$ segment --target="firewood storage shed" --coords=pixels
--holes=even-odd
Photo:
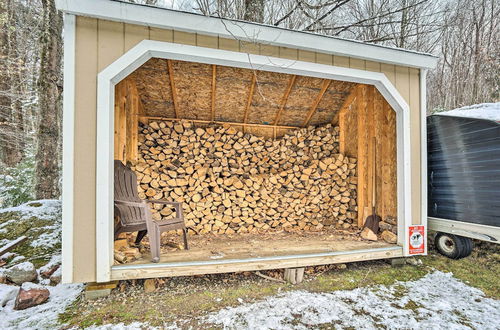
[[[117,1],[97,0],[60,0],[57,7],[64,13],[63,232],[63,282],[104,282],[120,279],[144,278],[294,267],[399,257],[425,253],[426,211],[425,75],[427,70],[435,66],[436,58],[430,55],[264,25],[217,18]],[[163,251],[160,263],[151,263],[147,252],[132,262],[118,263],[115,259],[113,189],[113,159],[129,162],[138,177],[139,197],[182,201],[192,246],[190,250],[170,249]],[[396,243],[366,241],[359,237],[359,231],[371,209],[375,194],[376,212],[394,235]],[[164,209],[154,208],[154,215],[162,217]],[[170,232],[166,239],[175,239],[178,235]]]

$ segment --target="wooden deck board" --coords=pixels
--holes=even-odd
[[[397,257],[402,256],[402,249],[395,245],[382,242],[373,242],[361,240],[355,235],[345,235],[318,233],[283,233],[265,236],[244,234],[231,237],[210,235],[190,237],[191,250],[163,251],[160,262],[156,264],[150,263],[150,254],[144,253],[142,259],[126,264],[113,266],[111,273],[112,279],[123,279],[144,278],[191,275],[265,269],[299,267],[304,266],[358,261]]]

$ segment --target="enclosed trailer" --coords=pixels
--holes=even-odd
[[[429,229],[437,232],[435,239],[436,246],[441,253],[452,258],[461,258],[469,255],[473,247],[471,238],[496,243],[500,243],[500,126],[498,122],[490,120],[442,115],[434,115],[427,118],[428,141],[428,203]]]
[[[64,282],[102,282],[121,279],[173,276],[306,266],[399,257],[426,253],[425,241],[427,214],[426,181],[425,71],[435,66],[436,58],[430,55],[264,25],[206,16],[116,1],[94,0],[60,0],[57,7],[64,12],[64,52],[63,277]],[[235,197],[233,189],[222,179],[231,176],[214,174],[213,156],[209,168],[211,182],[216,182],[218,189],[204,189],[205,181],[195,179],[191,171],[176,163],[174,168],[162,168],[165,154],[198,150],[198,144],[180,146],[170,140],[166,143],[153,129],[171,132],[180,122],[179,131],[200,129],[200,134],[210,126],[240,137],[253,137],[268,146],[279,145],[284,136],[317,129],[329,130],[336,138],[324,148],[335,162],[348,158],[351,162],[335,165],[351,169],[352,178],[339,184],[347,203],[343,207],[330,186],[323,191],[317,187],[301,194],[285,189],[273,189],[272,184],[288,180],[271,176],[284,172],[298,159],[279,160],[280,168],[259,175],[271,192],[248,201],[240,194]],[[117,263],[114,256],[113,161],[131,162],[139,176],[142,198],[151,196],[148,191],[168,199],[178,196],[194,234],[191,239],[200,243],[187,251],[165,251],[157,264],[144,257],[132,263]],[[397,235],[394,243],[365,241],[359,238],[359,233],[375,199],[376,211]],[[347,177],[342,170],[336,174],[319,162],[318,155],[310,154],[308,175],[329,175],[335,179]],[[226,214],[241,214],[249,203],[255,204],[250,221],[231,221]],[[295,198],[308,207],[312,203],[318,206],[292,214],[283,205],[284,198],[293,205]],[[350,229],[348,235],[340,237],[328,221],[341,221]],[[161,184],[150,186],[150,178],[144,180],[144,165],[148,165],[147,173],[165,177]],[[197,183],[203,188],[202,197],[211,201],[181,195],[196,188]],[[332,217],[310,221],[317,210],[330,211],[335,210]],[[235,180],[251,179],[255,172],[248,168],[248,173],[239,173]],[[286,149],[301,153],[314,147],[297,145]],[[262,213],[260,209],[270,203],[276,211]],[[298,230],[295,236],[284,230],[287,225]],[[236,198],[224,204],[219,194]],[[144,147],[147,134],[154,151]],[[306,185],[307,179],[295,179],[299,187]],[[234,143],[225,150],[230,154],[237,148]],[[194,169],[203,169],[204,165],[193,162]],[[164,155],[158,160],[151,153]],[[180,181],[174,180],[181,170]]]

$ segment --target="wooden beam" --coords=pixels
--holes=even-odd
[[[294,85],[297,77],[296,75],[292,75],[288,83],[287,88],[282,98],[278,112],[276,114],[275,119],[273,125],[277,125],[281,117],[283,111],[286,105],[287,100]]]
[[[217,121],[199,120],[189,119],[173,118],[153,116],[139,115],[139,118],[143,118],[149,120],[172,121],[181,121],[181,120],[190,122],[194,123],[207,124],[214,123],[220,125],[228,124],[229,125],[249,127],[260,127],[280,129],[297,129],[302,127],[296,126],[287,126],[273,125],[257,124],[247,123],[233,122]]]
[[[7,252],[13,249],[20,244],[26,241],[29,238],[26,236],[21,236],[16,239],[10,242],[4,246],[0,248],[0,255],[2,255]]]
[[[358,95],[357,90],[362,85],[355,85],[357,86],[353,86],[349,92],[348,96],[344,99],[344,101],[339,109],[338,113],[337,111],[339,117],[343,112],[347,111],[356,99],[357,95]],[[337,123],[337,117],[335,113],[334,115],[331,122],[332,126],[333,125]]]
[[[216,87],[216,65],[212,65],[212,83],[211,102],[211,120],[214,121],[215,119],[215,107]]]
[[[249,110],[253,96],[256,82],[256,72],[253,72],[252,79],[248,96],[247,101],[247,102],[244,114],[243,123],[246,124],[248,120]]]
[[[319,93],[311,106],[306,118],[303,123],[302,127],[307,127],[315,112],[321,100],[331,83],[331,80],[325,79],[324,78],[322,85],[322,87]]]
[[[358,227],[361,228],[364,224],[365,218],[368,214],[364,211],[367,204],[367,184],[366,180],[367,170],[368,137],[367,126],[367,101],[366,99],[367,95],[366,86],[356,89],[358,95],[357,98],[358,110],[357,123],[358,135],[357,139],[358,144],[357,149],[357,171],[358,175],[357,190],[358,223]]]
[[[167,60],[167,65],[170,83],[174,108],[175,117],[178,118],[178,103],[177,96],[174,79],[174,75],[173,68],[171,60]]]

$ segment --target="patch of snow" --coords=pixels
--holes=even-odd
[[[56,254],[52,256],[48,263],[43,266],[39,268],[38,272],[40,273],[48,271],[53,267],[58,264],[61,264],[62,260],[62,258],[61,254]]]
[[[3,309],[0,309],[0,329],[52,329],[57,328],[58,322],[58,314],[64,312],[68,305],[72,303],[80,294],[83,288],[83,284],[60,284],[54,287],[45,287],[50,291],[50,295],[49,299],[46,303],[23,310],[18,311],[13,310],[14,304],[14,300],[10,300]],[[4,284],[0,288],[0,294],[1,294]]]
[[[440,112],[436,114],[442,115],[463,117],[485,119],[496,121],[500,121],[500,102],[496,103],[485,103],[468,106],[448,111]]]
[[[34,201],[31,201],[21,205],[15,207],[5,208],[0,210],[0,213],[13,212],[19,212],[25,216],[31,217],[34,216],[41,219],[45,220],[49,220],[53,218],[56,213],[60,212],[61,204],[60,200],[38,200]]]
[[[3,308],[10,301],[15,299],[19,290],[18,286],[9,285],[5,284],[0,284],[0,307]]]
[[[500,317],[500,301],[488,298],[480,290],[470,287],[453,277],[451,273],[436,271],[416,281],[406,282],[398,282],[390,286],[381,285],[351,290],[345,290],[328,293],[314,293],[302,291],[294,291],[270,297],[256,303],[246,303],[236,307],[226,308],[205,317],[205,322],[231,329],[306,329],[324,324],[338,329],[350,327],[358,329],[389,328],[422,329],[431,328],[464,329],[470,328],[485,329],[498,329]]]
[[[31,271],[35,270],[35,266],[31,262],[27,261],[13,266],[13,268],[23,271]]]
[[[160,328],[150,326],[144,323],[137,322],[133,322],[133,323],[125,325],[124,323],[113,324],[109,324],[98,326],[93,326],[85,328],[87,330],[139,330],[148,329],[152,330],[156,329],[160,329]],[[161,329],[170,329],[172,328],[169,328],[161,327]]]

